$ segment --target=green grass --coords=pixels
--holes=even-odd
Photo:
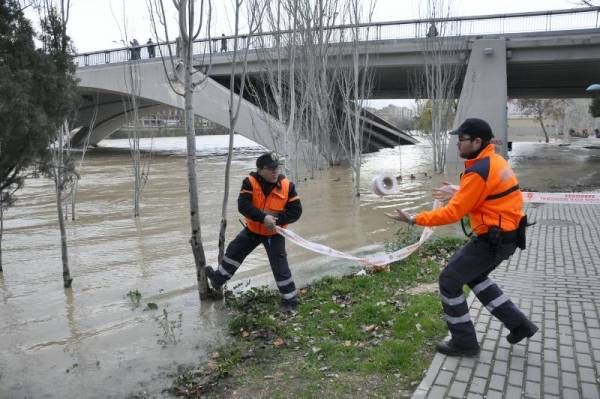
[[[360,396],[361,389],[368,389],[381,396],[403,392],[410,394],[430,363],[435,343],[447,333],[441,317],[441,305],[435,292],[412,294],[410,288],[436,281],[440,271],[450,255],[464,241],[456,238],[436,239],[405,260],[392,265],[389,272],[382,272],[359,277],[325,278],[302,291],[297,315],[289,316],[278,312],[279,294],[264,288],[254,288],[236,297],[227,294],[226,303],[233,313],[229,327],[234,340],[212,365],[212,379],[204,380],[203,394],[219,396],[235,390],[243,396],[260,397],[338,397],[350,395]],[[389,245],[390,250],[403,245],[402,235],[397,242]],[[186,378],[185,382],[193,385],[193,378]]]

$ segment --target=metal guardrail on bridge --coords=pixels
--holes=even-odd
[[[588,29],[600,29],[600,7],[507,14],[501,14],[431,19],[410,20],[372,23],[358,25],[359,40],[366,41],[425,38],[433,25],[436,36],[445,37],[522,33],[549,32]],[[149,45],[126,47],[85,53],[76,55],[75,62],[80,67],[118,63],[134,60],[150,59],[154,56],[169,56],[169,47],[172,55],[178,54],[176,42]],[[230,52],[234,47],[234,40],[238,40],[238,49],[244,48],[247,42],[250,49],[269,48],[275,47],[278,40],[282,43],[290,43],[291,31],[257,33],[249,37],[242,35],[238,37],[232,36],[222,36],[197,40],[193,45],[193,55],[204,55]],[[339,25],[323,29],[325,34],[330,34],[330,43],[345,43],[351,41],[356,25]],[[301,37],[303,31],[297,31],[296,36]],[[295,43],[301,43],[300,39]]]

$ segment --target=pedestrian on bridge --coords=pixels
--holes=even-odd
[[[148,57],[150,58],[154,58],[155,56],[155,47],[156,47],[152,40],[152,38],[149,38],[146,44],[147,46]]]
[[[471,240],[453,255],[439,277],[439,287],[443,310],[451,338],[438,344],[437,351],[450,356],[476,356],[480,349],[462,287],[467,284],[483,305],[511,331],[506,338],[510,344],[515,344],[534,335],[538,328],[515,305],[488,276],[502,261],[509,258],[517,248],[525,249],[525,229],[527,221],[523,211],[523,201],[517,178],[505,159],[495,152],[492,130],[486,121],[476,118],[469,118],[450,134],[458,136],[457,146],[460,156],[465,159],[465,169],[461,177],[458,191],[442,187],[434,191],[434,197],[446,203],[444,207],[412,215],[400,209],[386,216],[398,221],[424,226],[438,226],[457,222],[465,216],[469,217],[471,232],[467,233],[464,224],[463,229]]]
[[[274,153],[269,152],[259,156],[256,162],[257,170],[244,179],[238,199],[238,211],[245,216],[246,224],[244,228],[228,246],[226,250],[221,263],[216,270],[209,266],[205,269],[213,289],[220,291],[222,287],[235,273],[247,256],[261,243],[265,248],[276,283],[281,295],[281,309],[285,312],[291,312],[295,310],[298,304],[296,287],[288,264],[284,237],[275,232],[275,226],[284,227],[300,218],[302,211],[301,203],[294,184],[283,175],[279,173],[281,164],[278,156]]]

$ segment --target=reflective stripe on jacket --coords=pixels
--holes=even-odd
[[[430,211],[420,213],[416,215],[415,223],[422,226],[434,226],[450,224],[458,221],[468,214],[472,230],[478,235],[486,233],[491,226],[499,226],[503,232],[516,230],[523,215],[523,201],[517,178],[507,162],[502,156],[495,153],[494,144],[488,144],[475,159],[465,160],[465,169],[461,177],[459,189],[446,206]]]
[[[258,180],[250,174],[248,178],[252,187],[252,202],[253,206],[267,214],[270,214],[276,217],[284,210],[288,200],[290,181],[286,178],[280,179],[266,198]],[[247,227],[251,232],[265,236],[269,236],[276,235],[276,232],[267,228],[263,223],[252,220],[246,217],[246,223]],[[284,225],[280,227],[285,227],[288,225]]]

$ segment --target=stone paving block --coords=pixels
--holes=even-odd
[[[448,371],[443,370],[439,372],[435,382],[436,385],[445,385],[443,386],[449,385],[454,375],[454,373],[450,371]]]
[[[466,399],[485,399],[485,397],[481,394],[477,393],[469,392],[467,396],[466,395]]]
[[[467,384],[463,382],[455,381],[454,381],[450,387],[448,394],[450,397],[457,398],[463,398],[467,387]]]
[[[479,394],[483,394],[485,392],[486,382],[487,384],[487,379],[478,377],[474,377],[471,382],[469,389],[469,391],[475,393]]]
[[[432,399],[434,399],[445,398],[446,396],[447,387],[443,386],[434,385],[431,389],[426,397]]]
[[[577,388],[578,386],[577,375],[574,373],[561,372],[561,378],[562,386],[564,387],[573,388]]]
[[[565,399],[573,399],[578,398],[580,397],[579,392],[578,390],[570,388],[564,388],[562,391],[561,397]]]
[[[554,363],[544,363],[543,370],[544,376],[553,377],[557,378],[559,375],[559,371],[558,364]]]
[[[491,364],[494,358],[494,353],[491,351],[486,351],[484,350],[480,352],[479,357],[479,363],[484,364]]]
[[[573,358],[569,358],[561,357],[560,360],[560,366],[562,371],[570,372],[574,372],[576,371],[575,362]]]
[[[577,363],[579,366],[588,367],[592,367],[593,365],[591,355],[586,353],[576,353],[576,357]]]
[[[576,341],[575,344],[575,351],[579,353],[589,353],[590,349],[589,348],[589,343],[587,342]]]
[[[505,375],[493,374],[492,375],[489,381],[489,389],[495,389],[493,390],[503,391],[506,379]]]
[[[526,379],[529,380],[536,382],[541,382],[541,368],[538,366],[528,366],[525,372]]]
[[[600,388],[597,384],[593,384],[583,383],[581,385],[582,397],[585,399],[599,399],[600,397]]]
[[[527,360],[527,365],[530,366],[541,366],[541,354],[537,353],[528,353]]]
[[[493,365],[493,373],[498,374],[506,375],[508,368],[508,363],[503,361],[495,361]]]
[[[573,348],[572,346],[562,345],[561,344],[559,351],[560,356],[563,357],[572,358],[574,357],[574,353]]]
[[[484,378],[488,378],[488,377],[490,373],[490,365],[478,364],[475,369],[474,377],[475,376]]]
[[[525,385],[525,397],[534,399],[533,398],[537,399],[541,398],[541,386],[539,382],[527,381]]]
[[[588,340],[588,336],[587,331],[575,331],[574,334],[573,334],[576,341],[584,341],[584,342]]]
[[[503,392],[495,391],[487,391],[485,396],[485,399],[502,399],[505,397]]]
[[[556,352],[551,350],[544,350],[543,356],[544,362],[557,362],[558,360],[558,356]]]
[[[559,382],[558,378],[551,377],[547,376],[544,376],[543,381],[543,389],[544,393],[559,395]]]
[[[442,367],[442,370],[454,370],[457,368],[459,360],[459,358],[453,357],[446,357]]]
[[[509,378],[508,380],[510,385],[521,386],[523,382],[523,372],[511,369],[509,372]]]
[[[541,353],[542,347],[541,343],[539,342],[532,342],[532,340],[529,340],[528,345],[528,351],[531,352],[537,353]]]
[[[506,398],[520,398],[522,395],[522,391],[520,387],[521,386],[515,386],[509,385],[504,393]]]
[[[510,360],[509,367],[511,370],[515,370],[522,371],[524,368],[524,359],[525,358],[512,356]]]
[[[597,381],[595,375],[594,370],[591,368],[580,367],[578,370],[579,375],[582,382],[586,382],[593,383]]]
[[[467,382],[470,378],[472,373],[473,373],[473,369],[470,367],[460,367],[456,373],[455,379],[459,381]]]

